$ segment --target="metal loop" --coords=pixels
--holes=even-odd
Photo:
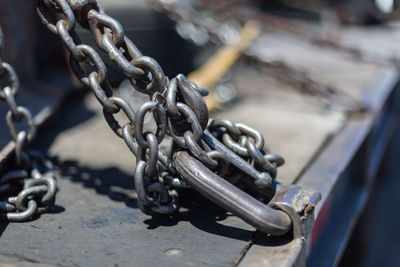
[[[187,131],[192,131],[195,139],[196,141],[197,142],[201,140],[203,134],[203,130],[194,112],[186,105],[182,103],[178,102],[176,106],[178,110],[183,115],[187,118],[184,122],[183,120],[177,123],[189,123],[191,128],[191,129]],[[177,127],[174,125],[177,124],[170,119],[169,118],[168,123],[169,133],[173,138],[176,143],[181,147],[186,147],[186,145],[184,137],[179,133]]]
[[[160,151],[158,153],[158,158],[159,162],[163,167],[164,169],[168,170],[168,172],[172,175],[177,175],[177,173],[173,165],[173,164],[172,160],[165,155]]]
[[[102,87],[98,82],[98,77],[96,72],[93,72],[89,74],[89,87],[94,94],[96,98],[102,106],[106,112],[111,113],[111,114],[116,113],[119,111],[119,107],[114,104],[110,99],[112,92],[109,86],[108,82],[104,82]]]
[[[0,213],[3,212],[15,212],[17,210],[15,206],[13,204],[9,203],[6,201],[0,201]]]
[[[73,11],[76,17],[76,19],[83,27],[88,28],[87,14],[91,9],[95,9],[98,10],[99,8],[97,2],[97,0],[66,0]]]
[[[31,219],[36,212],[37,208],[37,204],[35,200],[29,200],[27,208],[24,211],[20,212],[14,212],[0,213],[0,219],[3,220],[11,222],[23,222],[28,220]]]
[[[183,100],[186,105],[189,106],[196,115],[197,119],[198,119],[203,130],[207,127],[209,116],[207,105],[202,96],[198,93],[196,89],[187,79],[183,74],[178,74],[176,77],[177,84],[179,88],[179,91]]]
[[[96,71],[91,72],[95,73],[97,77],[97,83],[100,84],[103,82],[106,76],[106,67],[103,61],[97,52],[91,47],[87,45],[81,44],[77,46],[77,47],[80,52],[85,55],[85,59],[88,57],[95,66],[96,67]],[[85,73],[78,61],[75,60],[71,53],[70,58],[70,62],[71,68],[72,70],[80,81],[85,85],[89,87],[90,87],[90,83],[89,79],[90,75],[85,75]]]
[[[140,147],[138,148],[137,157],[137,161],[138,161],[142,160],[146,162],[146,166],[145,173],[146,176],[152,178],[157,178],[158,176],[157,164],[158,156],[158,141],[156,137],[153,133],[147,133],[146,136],[146,140],[148,144],[148,149],[143,149],[145,148]],[[146,150],[148,151],[148,156],[146,160],[146,157]]]
[[[264,155],[264,158],[270,162],[274,164],[278,167],[283,165],[285,162],[284,158],[281,155],[277,154],[266,154],[268,155]]]
[[[95,40],[98,46],[102,47],[102,39],[103,35],[108,34],[112,35],[112,40],[113,44],[121,43],[124,39],[124,31],[121,25],[118,21],[104,13],[101,13],[91,8],[87,15],[89,25],[92,32],[95,38]],[[109,30],[108,32],[104,31],[106,26]]]
[[[135,121],[135,113],[129,103],[123,99],[118,97],[111,97],[107,100],[111,102],[117,109],[117,111],[121,109],[129,120],[130,124],[134,125]],[[113,114],[116,112],[110,113],[104,106],[103,110],[103,114],[107,123],[114,133],[121,138],[123,138],[123,132],[122,128],[119,123],[115,118]]]
[[[49,210],[54,205],[56,190],[56,182],[53,177],[52,164],[46,160],[36,165],[37,158],[41,156],[34,153],[29,154],[30,158],[28,160],[34,164],[28,168],[32,168],[32,179],[27,180],[22,191],[15,197],[9,197],[7,201],[10,205],[4,207],[10,211],[19,211],[17,212],[7,212],[7,214],[1,215],[3,219],[9,220],[25,221],[31,218],[35,213],[40,214]],[[8,174],[6,177],[2,177],[3,181],[13,179],[28,178],[27,172],[23,170],[19,170]],[[42,175],[40,170],[36,168],[40,165],[45,168],[46,172]],[[33,204],[35,210],[31,210]],[[4,210],[1,207],[0,210]]]
[[[40,185],[38,186],[30,187],[23,190],[18,194],[15,204],[16,208],[21,211],[25,210],[28,208],[26,204],[28,203],[29,199],[28,197],[35,196],[41,196],[47,192],[47,186],[45,185]]]
[[[264,138],[262,134],[261,133],[255,129],[247,125],[240,123],[235,123],[235,126],[240,130],[242,134],[245,134],[253,138],[255,142],[255,146],[256,146],[258,150],[262,150],[264,146]]]
[[[160,190],[164,199],[166,196],[167,198],[165,202],[158,201],[154,201],[151,208],[153,212],[155,212],[161,214],[170,214],[176,212],[179,207],[178,196],[177,192],[174,190],[170,190],[168,191],[165,186],[159,183],[154,183],[156,184],[152,184],[149,188],[149,192],[153,191],[159,193],[161,193],[156,191],[157,187],[153,185],[160,185]]]
[[[52,7],[52,11],[56,11],[57,13],[61,13],[66,17],[62,19],[60,20],[64,20],[67,28],[67,31],[70,31],[74,29],[76,21],[75,22],[75,17],[72,10],[69,5],[65,0],[52,0],[51,2],[55,3],[58,5],[53,8]],[[50,13],[45,9],[49,8],[49,4],[46,5],[43,0],[38,2],[37,9],[37,15],[38,13],[40,19],[45,26],[52,32],[56,34],[58,33],[57,28],[54,23],[50,22],[49,18],[44,15],[44,13]],[[62,12],[59,12],[60,8]],[[58,7],[58,9],[55,8]]]
[[[151,76],[151,81],[145,81],[142,79],[135,79],[134,77],[130,77],[130,80],[135,89],[145,94],[152,95],[157,92],[163,93],[166,88],[168,84],[168,80],[165,76],[163,71],[160,65],[153,58],[145,56],[141,56],[137,58],[134,58],[131,62],[132,65],[145,71],[150,72]]]
[[[110,36],[106,34],[107,35],[103,35],[101,48],[104,50],[109,57],[126,76],[132,78],[137,78],[142,77],[146,74],[143,70],[132,65],[131,63],[124,55],[116,45],[114,45]],[[133,58],[132,55],[136,57],[140,55],[133,55],[139,50],[133,48],[137,48],[131,43],[129,45],[126,41],[128,37],[125,37],[125,45],[124,42],[119,45],[119,47],[126,48],[129,56]],[[141,57],[141,52],[140,54]]]
[[[40,205],[44,205],[53,204],[55,196],[57,189],[56,180],[52,177],[48,177],[45,175],[46,176],[38,179],[33,179],[29,181],[28,180],[27,186],[28,188],[32,188],[38,186],[45,185],[47,188],[45,194],[41,198],[39,202]],[[17,201],[16,203],[17,209],[18,207]],[[17,200],[18,202],[18,197],[17,196]]]
[[[28,174],[26,170],[24,170],[20,169],[22,170],[17,170],[11,171],[7,173],[0,178],[0,184],[5,184],[10,182],[16,180],[24,179],[28,177]]]
[[[288,232],[291,228],[292,221],[288,215],[281,211],[273,209],[252,197],[237,187],[231,184],[211,171],[200,162],[184,151],[175,152],[174,159],[178,172],[198,191],[204,196],[219,205],[225,209],[230,211],[262,232],[274,235],[282,235]]]
[[[130,37],[125,36],[124,38],[124,42],[122,43],[121,43],[120,47],[128,52],[129,56],[133,59],[143,56],[143,55],[139,49],[136,46],[129,38]],[[145,73],[144,70],[142,75],[146,74]]]
[[[130,123],[126,123],[122,128],[122,136],[125,142],[132,153],[136,156],[138,152],[138,149],[137,144],[134,139],[133,137],[132,130],[133,125]]]
[[[178,188],[190,188],[190,186],[185,180],[180,178],[181,177],[174,177],[167,173],[163,173],[162,176],[162,181],[168,185]]]
[[[152,193],[153,193],[153,202],[152,204],[157,201],[157,202],[164,203],[168,202],[169,198],[169,196],[167,188],[165,186],[158,182],[154,182],[156,183],[152,183],[146,186],[146,190],[149,194]]]
[[[15,150],[16,162],[18,166],[21,166],[21,164],[23,160],[24,156],[23,158],[24,151],[26,147],[28,142],[27,138],[27,134],[26,131],[20,131],[19,133],[18,131],[17,137],[15,141]],[[27,158],[26,156],[25,159]]]
[[[240,130],[235,126],[235,123],[229,120],[225,119],[214,119],[212,120],[211,120],[208,127],[210,130],[211,131],[215,130],[220,127],[222,127],[226,129],[234,138],[238,139],[241,134]]]
[[[138,198],[138,205],[141,210],[145,213],[148,214],[150,207],[151,204],[153,200],[149,198],[149,197],[146,192],[146,185],[149,181],[149,180],[145,175],[146,162],[144,161],[138,161],[136,165],[135,176],[134,183]]]
[[[181,115],[178,110],[177,105],[177,94],[179,91],[179,98],[181,98],[183,103],[190,107],[195,114],[203,130],[207,127],[209,117],[208,110],[207,106],[203,98],[197,91],[193,85],[189,82],[183,74],[178,74],[175,78],[171,80],[168,86],[166,94],[166,100],[167,112],[175,121],[180,119]],[[177,130],[184,131],[182,127]]]
[[[206,88],[200,87],[196,84],[193,82],[189,81],[189,82],[192,87],[193,88],[202,96],[204,97],[208,95],[209,94],[209,90]]]
[[[271,164],[257,148],[252,139],[247,139],[246,147],[250,155],[262,169],[266,171],[270,174],[272,178],[275,178],[276,176],[276,167]]]
[[[144,138],[143,129],[144,121],[146,113],[151,111],[155,112],[154,117],[157,125],[157,129],[155,135],[157,137],[158,143],[161,143],[166,133],[167,119],[166,113],[163,107],[159,103],[150,101],[143,104],[138,110],[136,115],[136,119],[134,125],[134,135],[138,144],[146,149],[149,145],[148,142]]]
[[[249,157],[249,152],[246,146],[247,140],[248,142],[249,137],[255,139],[255,144],[258,150],[262,149],[264,145],[264,138],[260,132],[244,124],[238,123],[234,123],[228,120],[217,119],[210,122],[209,126],[208,126],[210,130],[216,130],[221,127],[225,128],[227,131],[222,133],[222,139],[225,145],[233,151],[243,157]],[[237,141],[233,140],[236,139]]]
[[[179,112],[177,108],[176,98],[178,89],[176,78],[173,78],[169,83],[166,94],[166,102],[167,112],[169,116],[175,120],[177,120],[181,118],[181,114]]]
[[[10,83],[9,87],[11,88],[11,92],[14,97],[18,94],[19,88],[19,80],[14,69],[10,64],[5,62],[1,62],[1,67],[3,70],[3,72],[1,76],[0,77],[5,76],[5,72],[7,74],[9,83]],[[5,94],[3,90],[0,90],[0,97],[1,99],[5,99]]]
[[[3,88],[3,92],[5,97],[5,101],[6,101],[8,105],[13,117],[17,120],[19,120],[21,115],[18,111],[18,107],[15,100],[14,94],[12,93],[12,89],[8,86]]]
[[[82,61],[84,60],[86,56],[78,49],[77,45],[81,44],[80,38],[79,37],[75,31],[76,30],[68,31],[66,22],[63,20],[59,20],[56,24],[57,32],[65,46],[68,50],[73,58],[78,61]]]
[[[246,174],[251,177],[255,180],[255,184],[257,187],[262,189],[269,188],[272,183],[271,175],[267,172],[260,172],[257,170],[241,157],[228,148],[223,144],[207,130],[203,133],[203,139],[210,148],[217,150],[224,154],[230,163]]]
[[[195,139],[194,135],[190,131],[186,131],[188,132],[185,132],[184,137],[185,143],[189,150],[202,162],[208,167],[212,169],[216,169],[218,166],[218,162],[210,157],[207,152],[204,151],[198,144]]]
[[[136,166],[135,177],[135,186],[138,197],[138,205],[141,210],[146,214],[151,214],[154,212],[162,214],[169,214],[175,212],[178,208],[178,200],[176,192],[174,190],[170,191],[163,185],[158,182],[153,183],[149,183],[149,179],[145,175],[146,161],[139,161]],[[153,193],[153,197],[151,199],[148,195],[148,193]]]
[[[122,135],[125,142],[132,153],[136,156],[137,156],[138,152],[138,146],[136,142],[133,137],[133,125],[130,123],[126,123],[122,128]],[[160,151],[158,151],[158,163],[162,165],[163,168],[168,170],[171,175],[175,175],[176,171],[173,167],[173,162]]]
[[[217,161],[218,168],[216,171],[220,176],[225,177],[229,172],[229,166],[230,166],[229,162],[225,156],[224,154],[219,151],[213,150],[214,151],[207,152],[207,156],[212,159],[216,161]]]
[[[36,125],[35,125],[31,114],[29,110],[24,107],[19,106],[17,109],[18,113],[20,113],[21,118],[24,118],[26,123],[28,127],[27,138],[28,142],[31,142],[34,137],[35,139],[36,133]],[[8,111],[6,116],[6,120],[9,130],[11,136],[12,136],[13,140],[17,140],[18,131],[16,126],[15,123],[15,119],[11,111]]]
[[[125,35],[122,27],[119,22],[107,15],[99,12],[93,9],[88,11],[87,18],[96,43],[102,50],[104,50],[111,60],[111,61],[115,62],[119,69],[127,76],[133,78],[133,77],[137,78],[142,77],[146,74],[142,69],[137,68],[131,64],[131,60],[142,56],[142,54],[132,42]],[[121,52],[121,47],[122,49],[125,52]]]
[[[224,133],[222,136],[223,142],[226,146],[234,152],[238,154],[243,157],[247,157],[249,156],[247,148],[243,146],[243,145],[239,143],[234,141],[231,135],[227,133]]]

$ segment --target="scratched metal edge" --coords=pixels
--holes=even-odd
[[[317,218],[321,208],[329,196],[333,187],[337,181],[338,176],[341,174],[352,159],[366,137],[370,132],[374,125],[374,121],[378,115],[379,111],[382,107],[399,81],[399,72],[394,68],[390,68],[379,75],[377,81],[373,83],[373,87],[364,94],[363,101],[368,108],[368,112],[364,114],[350,118],[342,129],[327,143],[325,147],[316,158],[316,160],[311,164],[300,178],[296,184],[305,188],[319,190],[322,194],[322,198],[316,209],[315,214]],[[331,151],[336,150],[339,146],[348,148],[338,160],[327,165],[325,158],[331,158]],[[323,179],[316,183],[317,179],[321,175],[329,175],[331,179]],[[325,173],[321,173],[321,164],[331,168]]]
[[[346,124],[341,128],[337,134],[332,137],[325,143],[325,147],[317,152],[319,154],[314,157],[315,161],[306,167],[305,171],[295,183],[308,189],[315,189],[322,192],[322,198],[315,211],[315,219],[317,219],[321,208],[328,198],[333,188],[338,181],[345,168],[353,158],[367,136],[372,130],[374,121],[378,115],[383,105],[395,87],[399,82],[399,70],[395,67],[391,67],[384,70],[379,74],[377,79],[367,88],[361,100],[369,110],[361,116],[354,117],[350,117]],[[305,262],[299,264],[298,260],[302,253],[301,252],[305,245],[294,240],[282,246],[283,249],[290,248],[289,250],[285,250],[285,257],[281,258],[274,258],[275,254],[281,251],[276,247],[266,247],[261,249],[257,246],[257,252],[253,243],[244,254],[238,264],[238,266],[290,266],[305,265]],[[330,152],[332,149],[337,150],[338,143],[346,144],[351,146],[350,150],[346,150],[346,152],[352,151],[343,155],[340,160],[331,165],[336,165],[334,172],[330,167],[330,173],[322,175],[328,175],[329,179],[324,179],[322,183],[316,186],[315,179],[321,174],[318,170],[325,162],[324,157],[330,157]],[[364,196],[364,200],[359,205],[358,213],[361,213],[369,196]],[[350,233],[355,224],[354,219],[350,224]],[[355,141],[354,137],[355,133],[357,137]],[[270,259],[266,262],[262,259]],[[341,251],[338,256],[344,252]],[[319,165],[319,168],[314,167]]]
[[[305,244],[292,240],[291,242],[277,247],[267,246],[263,248],[260,246],[251,246],[239,264],[240,267],[249,266],[304,266],[306,263],[300,264],[299,261]],[[362,140],[367,134],[369,129],[372,124],[372,116],[363,116],[362,120],[358,119],[348,121],[336,136],[331,139],[324,150],[322,150],[321,155],[317,157],[315,161],[303,175],[302,177],[307,177],[309,174],[309,169],[313,167],[313,165],[320,162],[324,162],[320,157],[329,156],[331,148],[336,149],[338,143],[352,143],[353,145],[350,150],[355,152],[360,147],[362,142],[354,142],[354,135],[348,134],[357,131],[359,133],[357,141]],[[342,173],[346,165],[346,162],[350,161],[353,155],[349,154],[344,157],[342,162],[336,163],[337,167],[327,180],[327,184],[319,186],[302,185],[301,180],[296,184],[298,184],[308,189],[315,189],[319,191],[328,192],[332,189],[341,173]],[[318,205],[316,211],[316,218],[317,218],[319,210],[326,198],[326,193],[322,195],[325,197]],[[312,179],[319,177],[312,174]],[[279,256],[285,254],[284,258]]]
[[[367,149],[363,164],[370,167],[374,165],[374,168],[365,168],[364,172],[364,186],[352,188],[352,194],[349,198],[348,204],[343,209],[343,215],[339,225],[336,224],[335,231],[332,235],[340,237],[330,242],[332,244],[324,249],[324,255],[316,257],[314,256],[320,253],[315,252],[307,259],[307,264],[311,266],[334,266],[338,265],[357,222],[364,210],[372,190],[371,186],[376,177],[383,155],[386,150],[398,124],[397,120],[399,95],[399,72],[394,68],[382,75],[380,80],[373,84],[375,90],[369,90],[364,96],[364,103],[369,106],[371,120],[365,122],[368,126],[365,138],[361,142],[360,147],[365,143]],[[318,213],[326,202],[337,194],[338,189],[333,189],[348,178],[346,174],[340,173],[336,179],[334,184],[330,187],[330,193],[318,207]],[[383,124],[384,130],[377,131],[382,119],[380,116],[382,111],[386,109],[390,102],[389,99],[394,99],[392,105],[396,108],[393,113],[385,114],[387,122]],[[360,155],[354,155],[361,152],[358,148],[351,159],[360,158]],[[357,122],[352,130],[356,132]],[[344,170],[344,172],[351,171],[351,167]],[[377,142],[376,133],[380,137]],[[313,183],[310,178],[308,182]],[[349,199],[353,199],[352,203]],[[308,181],[304,180],[305,184]]]

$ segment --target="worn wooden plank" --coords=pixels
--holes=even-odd
[[[235,80],[240,96],[245,98],[231,108],[216,114],[217,118],[227,118],[236,122],[243,122],[261,131],[264,135],[268,147],[274,153],[280,153],[285,159],[286,163],[278,169],[278,180],[284,184],[288,184],[292,183],[302,170],[312,158],[315,153],[325,141],[327,137],[337,131],[345,120],[345,117],[340,110],[327,109],[326,106],[313,97],[298,94],[295,89],[280,83],[272,77],[260,77],[259,73],[246,66],[241,66],[236,69],[236,73],[241,73]]]
[[[237,263],[239,255],[245,254],[253,237],[254,229],[191,191],[183,193],[183,207],[177,215],[168,218],[150,217],[141,213],[137,208],[132,179],[134,159],[122,141],[115,137],[104,121],[99,107],[93,97],[89,96],[82,99],[71,100],[54,121],[41,130],[39,139],[35,146],[44,151],[48,150],[60,169],[59,186],[56,209],[52,214],[44,214],[37,220],[22,224],[0,224],[0,261],[15,264],[30,262],[44,264],[68,266],[152,265],[157,266],[172,265],[176,266],[199,265],[227,266]],[[284,84],[271,75],[263,76],[252,67],[244,64],[235,67],[233,71],[233,82],[238,89],[239,101],[230,108],[213,115],[246,123],[262,131],[272,151],[283,154],[287,163],[278,170],[278,180],[285,184],[292,183],[307,166],[326,141],[342,127],[346,120],[342,110],[328,107],[313,96],[302,95],[292,86]],[[372,63],[362,63],[331,49],[318,47],[293,36],[268,32],[259,41],[263,47],[262,52],[267,60],[283,60],[321,78],[322,82],[332,84],[338,89],[360,98],[374,78],[383,67]],[[272,245],[262,243],[262,249]],[[277,253],[284,254],[280,249],[276,248]]]
[[[57,265],[82,266],[139,265],[166,266],[206,265],[225,266],[233,264],[236,257],[251,238],[254,230],[237,218],[229,214],[195,194],[188,192],[186,198],[182,200],[184,206],[178,215],[164,218],[152,218],[142,213],[137,207],[132,178],[135,160],[121,139],[117,138],[107,126],[95,99],[90,96],[85,98],[84,104],[79,100],[69,103],[52,124],[41,130],[41,137],[36,145],[44,151],[50,146],[50,154],[57,158],[57,164],[61,169],[57,199],[57,206],[54,213],[42,215],[40,219],[28,223],[3,225],[0,241],[0,255],[11,255],[31,261]]]

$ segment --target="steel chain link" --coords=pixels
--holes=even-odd
[[[0,201],[0,220],[20,222],[30,220],[34,215],[46,212],[54,205],[56,192],[56,182],[52,165],[50,161],[46,160],[36,152],[31,151],[27,151],[28,144],[36,137],[36,127],[31,113],[27,108],[17,105],[16,98],[20,88],[19,81],[14,69],[9,63],[3,62],[0,57],[0,79],[5,85],[0,88],[0,99],[8,104],[9,109],[6,115],[6,122],[12,139],[15,143],[15,169],[7,172],[0,177],[0,192],[2,197]],[[18,129],[16,125],[20,123],[25,120],[25,129]],[[0,27],[0,53],[3,43],[3,35]]]
[[[276,174],[276,168],[284,163],[283,158],[275,154],[267,154],[264,145],[264,140],[261,133],[243,124],[238,124],[225,120],[214,120],[209,123],[209,116],[207,107],[203,98],[209,91],[190,82],[181,74],[170,80],[165,75],[159,64],[153,59],[143,55],[124,33],[123,29],[118,21],[104,13],[94,0],[39,0],[37,11],[42,21],[50,30],[58,35],[70,53],[70,62],[73,71],[83,84],[90,88],[102,106],[105,119],[110,127],[127,145],[136,158],[136,166],[134,182],[138,197],[138,205],[145,214],[161,213],[166,214],[176,212],[179,204],[176,188],[189,187],[188,183],[179,175],[172,162],[172,155],[165,155],[158,147],[166,135],[173,139],[173,152],[180,150],[188,150],[209,168],[231,182],[236,183],[250,173],[257,178],[251,186],[259,188],[271,187]],[[120,97],[113,96],[107,81],[107,67],[94,48],[82,43],[75,31],[76,21],[90,30],[97,45],[129,80],[135,89],[149,96],[150,101],[145,103],[135,112],[127,100]],[[220,151],[207,142],[204,134],[208,130],[228,147]],[[152,114],[157,127],[153,132],[144,132],[144,120],[147,113]],[[121,110],[126,114],[129,122],[119,123],[113,115]],[[241,158],[241,163],[248,172],[244,173],[232,164],[232,157],[237,159],[238,154]],[[88,74],[82,63],[91,63],[95,68]],[[257,184],[263,183],[261,187]]]

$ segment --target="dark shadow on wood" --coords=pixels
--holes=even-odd
[[[9,223],[7,222],[0,222],[0,238],[7,227]]]
[[[99,194],[108,196],[111,200],[125,203],[127,207],[134,208],[138,208],[136,198],[133,198],[131,192],[134,190],[133,177],[117,168],[111,167],[113,168],[96,169],[79,165],[79,163],[75,161],[68,161],[60,162],[56,157],[51,159],[60,170],[62,179],[69,179],[75,183],[80,183],[85,188],[90,188],[95,190]]]

